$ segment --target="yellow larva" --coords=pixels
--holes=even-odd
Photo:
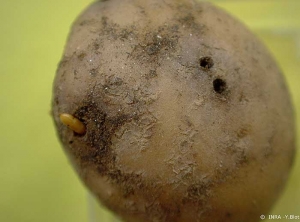
[[[60,119],[62,123],[70,128],[70,129],[79,134],[84,134],[86,132],[86,128],[84,124],[81,121],[70,114],[65,113],[61,113],[63,114],[60,114]]]

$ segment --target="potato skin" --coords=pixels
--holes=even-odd
[[[294,137],[293,112],[287,89],[279,69],[265,48],[252,33],[236,20],[221,10],[208,3],[189,0],[110,0],[94,2],[74,23],[54,82],[53,115],[58,134],[65,150],[82,180],[98,199],[126,221],[241,221],[248,222],[259,221],[259,216],[268,212],[278,197],[287,179],[293,160],[295,148]],[[83,122],[87,130],[85,135],[78,135],[67,128],[59,121],[59,113],[69,113]]]

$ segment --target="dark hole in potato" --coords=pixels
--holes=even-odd
[[[206,69],[209,69],[213,67],[214,63],[212,58],[210,57],[203,57],[201,58],[200,59],[200,66]]]
[[[213,83],[214,90],[215,92],[220,94],[224,92],[226,89],[226,82],[223,80],[219,78],[218,78],[214,80]]]

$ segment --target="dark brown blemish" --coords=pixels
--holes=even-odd
[[[89,74],[92,76],[96,76],[98,74],[98,70],[95,68],[91,69],[90,68]]]
[[[199,8],[195,10],[194,8],[187,8],[183,7],[181,10],[180,8],[178,14],[174,20],[175,20],[182,25],[182,28],[187,29],[189,29],[193,34],[198,35],[202,34],[207,28],[204,24],[199,23],[195,18],[193,14],[191,13],[192,11],[196,13],[198,18],[200,12],[201,14],[203,9]]]
[[[157,76],[156,70],[150,70],[148,71],[150,72],[145,75],[146,79],[151,79]]]
[[[232,162],[236,164],[236,169],[238,169],[238,166],[244,165],[248,163],[249,163],[249,156],[245,151],[245,149],[237,147],[233,145],[232,146],[226,147],[224,151],[225,151],[226,158],[227,157],[234,158]],[[233,172],[228,172],[225,174],[229,175],[234,172],[232,171]]]
[[[124,173],[120,171],[122,170],[114,169],[116,170],[109,171],[107,175],[108,176],[110,177],[112,181],[116,183],[122,189],[122,193],[125,198],[131,195],[134,195],[136,190],[138,189],[140,190],[145,187],[145,185],[142,180],[140,175],[132,173]]]
[[[184,196],[183,203],[190,202],[192,202],[197,203],[197,204],[202,206],[208,198],[211,195],[209,194],[211,187],[212,189],[213,185],[210,181],[199,181],[201,182],[194,183],[189,186],[188,186],[185,197]]]
[[[231,218],[232,216],[232,215],[230,212],[226,212],[225,216],[227,217],[225,218]]]
[[[195,19],[193,15],[191,14],[187,14],[187,15],[178,19],[179,22],[189,28],[195,26]]]
[[[102,87],[102,88],[104,92],[105,93],[109,93],[109,90],[112,89],[116,89],[116,88],[121,86],[123,84],[123,80],[121,78],[117,77],[111,77]]]
[[[246,154],[244,150],[239,154],[238,161],[237,163],[240,165],[244,165],[249,163],[249,159],[247,154]]]
[[[86,57],[86,53],[85,52],[81,52],[77,57],[80,61],[84,61],[82,60]]]
[[[148,47],[147,45],[145,49],[148,55],[153,55],[157,54],[160,50],[160,45],[158,44],[152,43],[148,45]]]
[[[101,18],[101,22],[104,28],[107,26],[108,22],[108,17],[104,16]]]
[[[93,45],[94,50],[97,51],[100,49],[100,44],[98,42],[94,42]],[[97,53],[96,52],[96,54],[97,54]]]
[[[120,114],[117,116],[110,117],[100,108],[96,104],[92,102],[80,107],[74,114],[77,118],[83,122],[87,126],[86,139],[86,143],[91,147],[95,148],[99,153],[103,153],[110,150],[111,142],[111,137],[114,135],[115,131],[127,121],[131,121],[132,117],[124,114]]]
[[[105,36],[105,35],[110,37],[115,40],[119,38],[118,30],[120,30],[120,28],[118,24],[112,22],[107,18],[109,17],[103,16],[101,19],[101,23],[103,27],[102,28],[102,35]]]
[[[128,56],[132,59],[137,60],[140,64],[150,65],[153,71],[160,66],[160,60],[164,58],[168,58],[172,56],[172,53],[176,50],[179,37],[177,32],[173,32],[170,30],[173,26],[166,27],[162,26],[156,29],[149,32],[145,34],[141,33],[136,34],[137,39],[135,40],[138,42]]]
[[[226,89],[227,88],[226,83],[225,81],[219,78],[218,78],[214,80],[213,83],[213,87],[215,92],[219,94],[223,93]]]
[[[134,37],[135,35],[133,29],[134,31],[134,27],[132,27],[132,30],[128,28],[127,30],[126,28],[121,30],[119,34],[119,38],[122,40],[126,40],[129,39],[130,36]]]
[[[133,173],[129,174],[123,172],[115,166],[116,155],[112,146],[112,138],[115,134],[116,130],[123,126],[127,122],[138,121],[138,117],[136,113],[131,115],[122,113],[115,116],[110,116],[99,106],[94,102],[92,95],[89,95],[86,101],[82,102],[82,105],[77,109],[73,115],[75,116],[85,124],[87,128],[86,135],[81,136],[74,134],[75,139],[71,142],[77,144],[71,149],[74,155],[81,160],[82,167],[91,166],[96,168],[98,173],[102,176],[107,176],[113,184],[118,184],[124,197],[135,194],[136,189],[141,189],[145,186],[140,175]],[[122,84],[121,80],[115,77],[115,84]]]
[[[214,63],[212,58],[210,57],[202,57],[201,59],[200,57],[199,63],[201,67],[205,69],[209,69],[213,67]]]
[[[145,50],[148,55],[155,55],[159,53],[162,49],[167,50],[174,48],[175,44],[175,42],[170,39],[165,33],[162,33],[162,35],[158,34],[154,34],[148,43],[146,43],[146,45]],[[160,33],[159,31],[156,33]],[[163,28],[162,29],[163,31]]]
[[[60,70],[65,67],[65,65],[69,62],[69,58],[65,57],[63,57],[63,59],[59,62],[57,70],[57,73],[59,69]]]
[[[249,129],[247,128],[241,128],[237,133],[238,138],[242,138],[246,137],[249,133]]]
[[[54,98],[53,103],[57,106],[60,104],[57,94]],[[53,115],[53,111],[52,109],[52,113]]]

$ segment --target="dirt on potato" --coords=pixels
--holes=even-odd
[[[54,82],[53,115],[58,133],[64,148],[81,179],[100,201],[126,221],[259,221],[259,215],[267,213],[272,207],[284,185],[291,167],[295,150],[294,139],[293,113],[287,89],[279,69],[265,48],[252,33],[235,19],[211,4],[189,0],[149,0],[110,0],[94,2],[74,23]],[[62,124],[59,118],[60,113],[69,113],[86,125],[86,132],[83,136],[75,133]]]

